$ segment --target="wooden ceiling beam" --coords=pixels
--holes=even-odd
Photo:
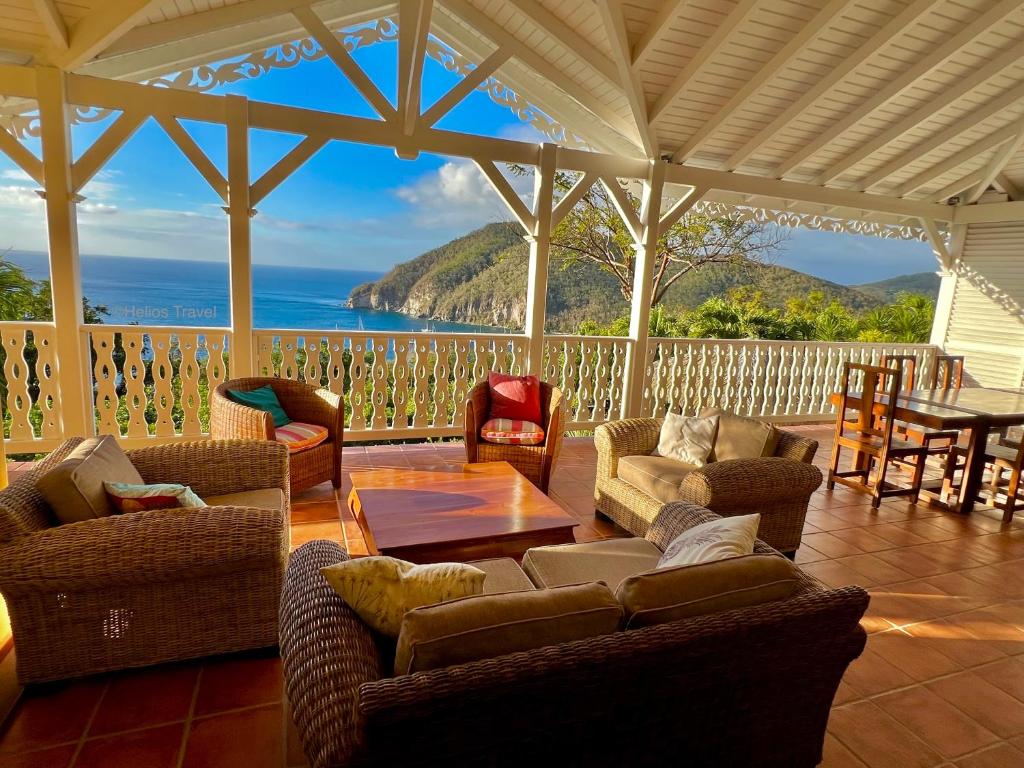
[[[80,20],[70,32],[69,43],[65,51],[56,49],[50,58],[53,64],[67,71],[73,70],[91,60],[132,28],[147,11],[160,0],[119,0],[115,2],[97,4],[92,11]]]
[[[896,193],[898,197],[904,197],[937,178],[949,172],[989,151],[1015,139],[1019,129],[1018,125],[1014,123],[990,134],[951,156],[916,175],[908,181],[900,185]]]
[[[631,62],[634,68],[640,69],[647,58],[675,20],[681,15],[682,11],[691,0],[663,0],[656,15],[632,49]]]
[[[397,111],[403,126],[403,132],[407,137],[413,134],[420,113],[423,69],[427,40],[430,30],[430,21],[434,0],[400,0],[399,11],[398,101]]]
[[[1024,144],[1024,121],[1019,121],[1017,134],[1008,142],[996,150],[989,162],[986,166],[982,178],[967,196],[967,204],[976,203],[988,188],[996,179],[1014,155]]]
[[[613,51],[618,71],[619,85],[625,93],[635,122],[637,135],[647,157],[651,158],[655,157],[657,149],[649,121],[647,103],[642,87],[631,64],[631,53],[621,4],[619,0],[603,0],[596,5]]]
[[[1002,171],[995,176],[995,184],[999,186],[1002,190],[1011,200],[1016,201],[1021,200],[1024,196],[1024,191],[1014,182],[1010,179]]]
[[[65,50],[69,47],[69,40],[67,26],[60,12],[57,8],[53,0],[32,0],[40,21],[55,47]]]
[[[1001,0],[926,55],[916,60],[913,65],[879,90],[845,116],[831,124],[775,168],[773,175],[779,178],[785,177],[803,163],[893,99],[898,97],[934,70],[942,65],[977,38],[1004,20],[1007,16],[1020,10],[1020,0]]]

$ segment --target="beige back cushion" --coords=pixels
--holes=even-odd
[[[706,408],[701,413],[701,417],[710,417],[717,416],[719,420],[718,430],[710,460],[717,461],[773,456],[779,441],[778,431],[773,425],[759,420],[735,415],[716,408]]]
[[[37,482],[37,488],[49,505],[58,521],[63,524],[77,522],[111,515],[115,512],[108,499],[104,485],[105,481],[133,484],[143,484],[144,480],[112,436],[104,435],[83,440],[63,461],[41,477]]]
[[[475,596],[410,611],[405,615],[399,636],[395,662],[395,674],[399,675],[449,666],[611,633],[620,629],[622,608],[609,588],[603,583],[595,582],[540,590]]]
[[[791,596],[798,586],[796,567],[787,559],[780,555],[753,554],[713,562],[657,569],[625,579],[617,588],[616,597],[624,608],[627,628],[631,629],[775,601]]]
[[[697,467],[703,466],[708,460],[714,448],[719,421],[717,417],[706,418],[685,416],[669,412],[665,415],[660,429],[658,446],[652,455],[665,457]]]

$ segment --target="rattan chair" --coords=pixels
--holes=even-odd
[[[181,510],[157,510],[123,514],[54,526],[51,510],[35,486],[39,477],[64,459],[81,440],[67,442],[0,493],[0,589],[9,609],[15,641],[18,679],[22,683],[41,682],[274,645],[277,641],[279,599],[289,548],[287,449],[278,443],[243,441],[178,443],[126,452],[145,482],[186,483],[202,498],[278,488],[275,509],[237,504]]]
[[[552,472],[562,445],[564,426],[563,395],[559,389],[545,382],[540,382],[541,392],[542,427],[545,433],[545,442],[534,446],[488,443],[479,438],[480,429],[489,418],[490,406],[489,387],[487,381],[482,381],[471,390],[465,406],[464,436],[468,463],[506,461],[543,491],[547,493]]]
[[[251,390],[267,385],[271,386],[289,417],[293,420],[327,427],[330,435],[326,441],[316,446],[290,454],[290,485],[292,494],[329,480],[336,488],[340,487],[344,421],[344,408],[339,395],[303,382],[267,377],[253,377],[227,381],[215,388],[210,399],[210,430],[212,439],[240,439],[275,440],[274,427],[271,414],[234,402],[227,394],[228,390]]]

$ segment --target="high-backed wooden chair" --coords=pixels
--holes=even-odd
[[[927,450],[924,445],[900,439],[894,433],[896,422],[894,416],[903,374],[902,367],[873,366],[846,362],[843,366],[841,400],[837,415],[827,489],[834,489],[836,482],[872,496],[871,507],[878,508],[884,497],[908,495],[915,504],[920,492]],[[890,461],[901,461],[914,464],[910,487],[899,487],[885,481]],[[844,447],[855,452],[854,466],[850,470],[839,471],[841,451]],[[855,421],[848,418],[851,410],[855,412]],[[851,374],[855,374],[859,381],[851,381]]]
[[[965,356],[947,355],[935,355],[930,382],[930,388],[935,389],[962,389]]]
[[[917,360],[916,356],[910,355],[882,354],[880,362],[880,366],[891,368],[901,368],[902,372],[899,385],[901,391],[914,390],[916,382]]]
[[[956,430],[936,430],[918,425],[897,422],[893,430],[898,437],[926,446],[929,455],[942,455],[947,454],[952,445],[956,444],[960,433]],[[890,368],[898,368],[902,371],[899,383],[899,391],[909,391],[916,388],[917,358],[913,355],[882,354],[881,365]],[[934,379],[939,370],[935,366],[932,372]]]
[[[995,507],[1003,511],[1003,522],[1008,523],[1012,521],[1016,508],[1024,502],[1024,487],[1021,482],[1022,470],[1024,466],[1024,441],[1016,444],[1000,441],[988,443],[985,450],[985,462],[990,474],[990,480],[983,492],[989,495],[989,502]],[[952,494],[957,490],[956,473],[964,469],[966,465],[966,449],[959,446],[952,446],[946,468],[943,487],[944,494]]]

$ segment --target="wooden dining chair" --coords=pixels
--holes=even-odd
[[[958,430],[937,430],[898,421],[894,427],[894,433],[901,438],[925,446],[928,455],[935,456],[947,454],[952,445],[956,444],[960,436]],[[882,354],[881,365],[890,368],[900,368],[901,372],[899,391],[909,391],[915,388],[917,368],[917,357],[912,355]],[[933,379],[938,371],[936,367],[933,371]],[[879,379],[880,387],[883,381]]]
[[[989,501],[994,507],[1003,511],[1003,522],[1008,523],[1012,521],[1017,506],[1024,503],[1024,488],[1021,483],[1022,469],[1024,469],[1024,441],[1016,444],[1009,444],[998,440],[988,443],[985,449],[985,460],[986,468],[990,473],[989,483],[981,490],[989,495]],[[958,493],[959,485],[955,482],[956,474],[965,470],[967,450],[959,446],[952,446],[944,475],[943,492],[946,496]]]
[[[902,373],[900,380],[900,391],[906,391],[915,389],[917,366],[917,358],[913,355],[904,355],[890,354],[886,353],[881,356],[880,365],[889,368],[901,367]]]
[[[826,487],[833,490],[837,482],[858,491],[872,495],[872,508],[878,508],[883,498],[908,494],[915,504],[919,496],[927,453],[926,446],[898,438],[894,433],[896,422],[894,415],[903,375],[902,366],[890,367],[859,364],[846,362],[843,367],[840,404],[837,414],[830,468]],[[913,463],[913,473],[910,487],[896,486],[886,481],[890,461]],[[851,470],[839,471],[840,455],[843,448],[851,449],[856,457]],[[848,418],[851,410],[856,412],[855,421]],[[851,382],[851,374],[855,375],[859,382]],[[859,390],[850,389],[859,385]]]
[[[934,359],[931,373],[930,384],[930,389],[962,389],[965,356],[949,355],[936,355]]]

